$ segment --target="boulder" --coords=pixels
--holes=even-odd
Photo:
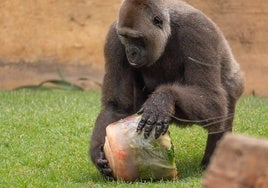
[[[268,188],[268,139],[261,139],[243,135],[226,134],[222,140],[219,143],[211,160],[211,162],[206,171],[202,183],[205,188],[227,188]]]

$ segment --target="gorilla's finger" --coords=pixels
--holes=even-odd
[[[146,121],[145,117],[144,119],[143,117],[140,121],[136,130],[136,131],[139,135],[141,133],[143,128],[144,128]]]
[[[153,128],[156,121],[156,116],[151,114],[149,118],[146,123],[144,130],[144,137],[145,139],[148,138]]]
[[[156,119],[155,115],[150,115],[149,119],[147,120],[146,124],[152,125],[155,124],[156,120]]]
[[[169,119],[166,119],[163,124],[163,126],[162,135],[163,135],[168,131],[169,125]]]
[[[104,168],[100,170],[104,173],[102,174],[104,174],[108,176],[111,176],[112,174],[112,169],[110,168]]]
[[[151,132],[153,128],[153,125],[151,124],[146,124],[145,128],[144,129],[144,138],[147,139],[150,135]]]
[[[156,139],[162,134],[163,130],[163,125],[161,120],[158,120],[156,124],[155,131],[155,139]]]
[[[142,130],[144,127],[148,118],[148,116],[143,115],[137,127],[136,131],[139,135],[142,131]]]
[[[103,149],[100,153],[100,159],[105,159],[105,155],[103,151]]]
[[[109,166],[108,165],[108,161],[105,159],[97,159],[96,163],[98,167],[99,166],[101,168]]]
[[[109,168],[104,168],[100,170],[102,174],[107,180],[112,181],[114,180],[113,173],[111,169]]]
[[[144,109],[143,107],[136,113],[139,115],[143,113]]]

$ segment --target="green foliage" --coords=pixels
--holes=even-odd
[[[201,187],[201,179],[204,172],[199,166],[203,153],[206,139],[206,132],[197,126],[182,129],[171,126],[170,130],[173,141],[177,166],[180,176],[178,181],[140,182],[129,183],[119,182],[107,182],[101,177],[88,157],[88,146],[91,133],[96,118],[100,110],[100,93],[92,91],[87,92],[62,90],[18,90],[8,92],[0,91],[0,183],[0,187],[125,187],[161,187],[165,186],[170,187]],[[268,99],[249,97],[244,97],[239,102],[236,115],[234,131],[237,133],[243,133],[268,138]]]
[[[15,90],[25,89],[40,90],[58,89],[69,90],[77,91],[81,91],[85,90],[81,87],[75,84],[68,81],[65,76],[64,72],[58,66],[58,74],[60,78],[61,79],[52,79],[43,81],[40,83],[36,85],[26,85],[20,86],[14,89]],[[80,79],[82,79],[81,77]]]
[[[62,79],[63,80],[48,80],[44,81],[37,85],[27,85],[18,87],[13,90],[28,89],[37,90],[44,89],[42,90],[56,89],[73,90],[79,91],[83,91],[84,89],[81,87],[77,85]]]

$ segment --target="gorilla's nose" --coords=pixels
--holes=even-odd
[[[138,62],[140,54],[140,50],[139,48],[135,46],[130,46],[132,47],[128,47],[126,50],[126,54],[128,59],[130,63],[132,63],[136,64]]]

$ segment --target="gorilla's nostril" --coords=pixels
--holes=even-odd
[[[137,53],[136,51],[132,51],[131,54],[132,57],[134,57],[138,54]]]

